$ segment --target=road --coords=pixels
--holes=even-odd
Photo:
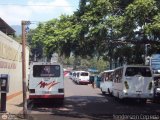
[[[72,80],[66,78],[65,81],[65,98],[64,103],[63,105],[58,103],[56,102],[58,101],[43,103],[43,102],[35,106],[32,104],[29,105],[28,113],[30,114],[29,117],[30,120],[48,120],[52,119],[57,120],[97,120],[126,119],[133,119],[136,117],[142,118],[151,117],[156,120],[160,118],[157,114],[160,114],[160,104],[158,103],[154,103],[150,100],[148,100],[146,104],[142,104],[131,100],[120,101],[111,96],[107,95],[102,95],[100,89],[96,88],[92,88],[90,84],[88,85],[79,85],[75,84]]]

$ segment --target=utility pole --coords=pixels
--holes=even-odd
[[[24,118],[27,118],[28,114],[27,116],[27,100],[26,89],[27,91],[26,86],[26,27],[25,29],[26,25],[30,22],[28,21],[23,21],[21,22],[22,28],[22,79],[23,93],[23,114]]]

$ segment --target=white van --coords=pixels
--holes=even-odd
[[[146,99],[151,98],[153,98],[153,92],[154,86],[153,75],[150,67],[149,66],[135,65],[125,65],[122,67],[118,67],[120,68],[115,69],[114,73],[113,88],[113,96],[117,97],[121,99],[126,98],[136,98],[141,100],[145,102],[146,102]]]
[[[77,84],[88,84],[89,82],[90,75],[89,72],[85,71],[77,71],[77,75],[76,80]]]
[[[107,71],[102,71],[104,72],[100,73],[101,82],[100,80],[100,87],[102,94],[103,94],[107,93],[112,94],[112,90],[113,78],[113,74],[114,70],[105,70]]]
[[[36,100],[40,98],[46,99],[51,98],[59,98],[64,99],[64,82],[63,69],[62,65],[58,63],[40,62],[33,62],[30,67],[30,71],[29,86],[29,99],[36,99]]]

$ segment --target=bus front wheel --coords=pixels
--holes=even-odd
[[[112,96],[112,93],[108,87],[108,94]]]
[[[106,93],[106,92],[102,90],[102,89],[101,87],[101,91],[104,96]]]

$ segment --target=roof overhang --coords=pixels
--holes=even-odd
[[[0,19],[0,31],[1,31],[6,34],[9,35],[15,35],[15,30],[11,27],[1,18]]]

